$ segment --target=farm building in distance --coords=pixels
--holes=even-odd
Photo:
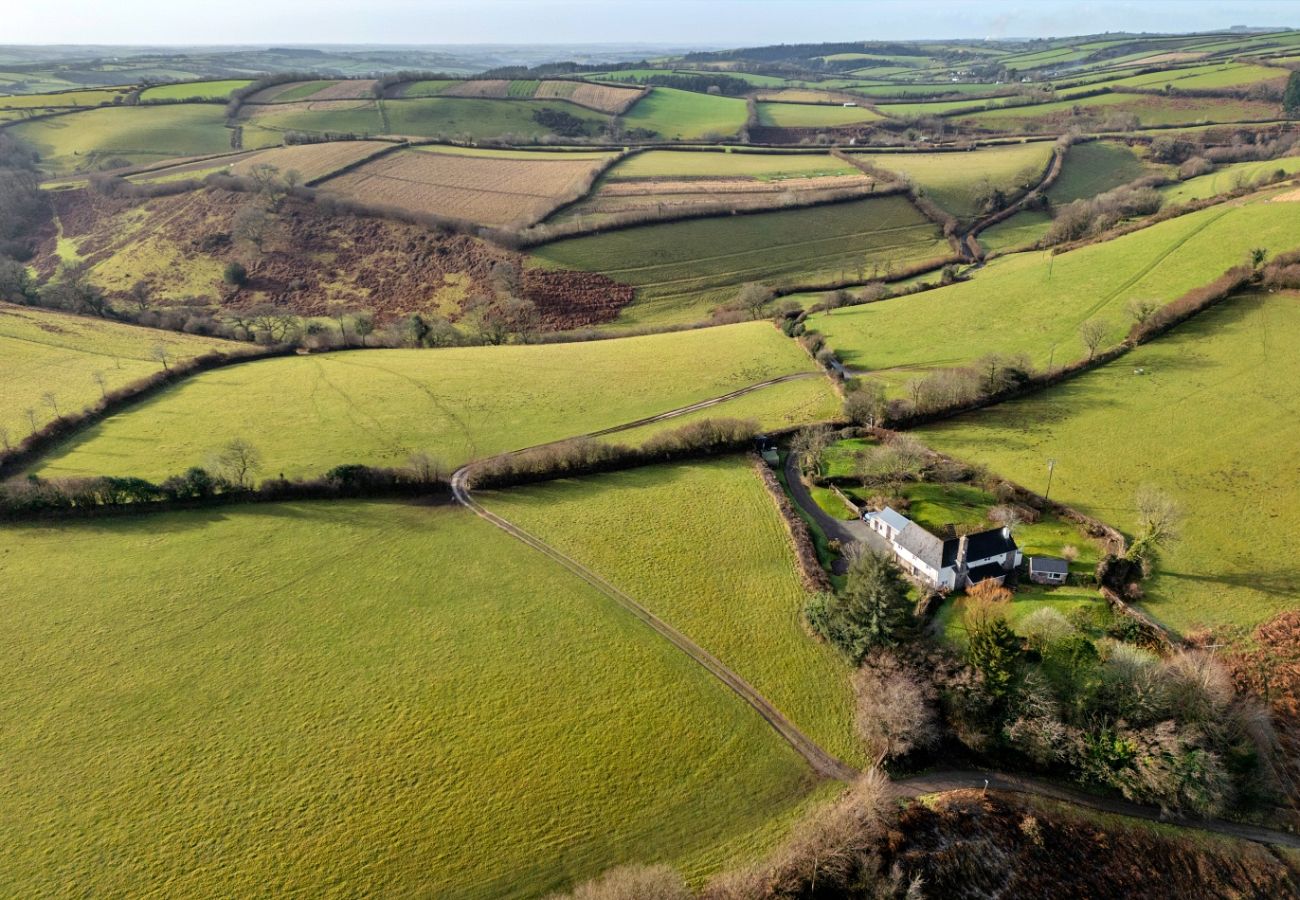
[[[871,528],[887,540],[894,556],[906,572],[940,590],[963,589],[987,580],[992,580],[999,584],[1021,564],[1022,555],[1008,529],[995,529],[942,540],[890,507],[880,511],[866,513],[863,518]]]

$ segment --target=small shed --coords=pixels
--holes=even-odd
[[[858,103],[850,101],[846,101],[841,105],[846,108],[856,107]]]
[[[764,435],[760,435],[755,438],[755,448],[765,463],[770,467],[775,468],[779,462],[779,453],[775,442],[770,436]]]
[[[1065,583],[1068,576],[1068,562],[1061,558],[1045,556],[1031,556],[1029,560],[1029,577],[1032,582],[1040,584],[1057,585]]]

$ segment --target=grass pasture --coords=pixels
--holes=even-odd
[[[250,85],[252,80],[242,79],[189,82],[152,86],[141,92],[140,99],[145,102],[158,101],[208,100],[226,99],[234,92]]]
[[[726,327],[584,343],[419,350],[386,350],[267,360],[202,374],[94,427],[61,448],[41,467],[46,474],[129,474],[156,479],[206,462],[214,450],[238,434],[259,447],[265,459],[265,475],[319,473],[344,462],[402,466],[411,452],[428,451],[451,464],[606,428],[683,406],[779,375],[814,369],[810,357],[766,321]]]
[[[240,111],[240,121],[243,131],[245,148],[273,146],[282,143],[286,132],[294,131],[321,136],[329,134],[352,134],[363,136],[382,134],[387,131],[377,100],[371,99],[341,99],[337,100],[304,101],[253,105],[245,104]]]
[[[760,853],[815,789],[806,766],[750,708],[688,658],[571,574],[473,515],[454,507],[351,502],[265,505],[92,522],[4,528],[0,572],[6,586],[6,702],[0,714],[0,837],[10,849],[0,861],[0,881],[17,896],[50,896],[76,889],[93,895],[250,896],[265,893],[337,896],[353,892],[457,898],[539,897],[622,861],[673,861],[696,879],[732,859]]]
[[[946,256],[949,250],[938,229],[902,196],[885,196],[808,208],[648,225],[555,242],[535,250],[534,257],[540,264],[600,272],[638,287],[638,301],[622,311],[618,324],[698,320],[713,306],[731,300],[742,282],[761,281],[775,287],[884,273],[888,268]]]
[[[1153,171],[1128,147],[1119,143],[1104,141],[1091,141],[1074,145],[1069,148],[1060,176],[1048,190],[1047,195],[1052,204],[1058,205],[1092,197],[1128,183]]]
[[[98,401],[102,393],[94,375],[102,373],[107,390],[119,389],[160,369],[150,354],[159,343],[167,347],[173,360],[181,360],[216,351],[238,352],[246,346],[227,341],[104,321],[46,310],[0,303],[0,382],[5,385],[0,397],[0,428],[7,429],[14,444],[32,430],[26,410],[32,408],[39,428],[55,418],[55,412],[43,395],[52,392],[61,415],[79,411]]]
[[[1280,115],[1278,104],[1261,101],[1214,97],[1173,97],[1116,93],[1108,93],[1092,97],[1063,100],[1035,105],[993,109],[960,118],[964,125],[1000,131],[1042,130],[1056,132],[1081,123],[1071,120],[1082,119],[1086,128],[1090,119],[1111,117],[1133,115],[1144,126],[1171,126],[1272,120]]]
[[[1037,365],[1062,364],[1086,355],[1077,331],[1083,321],[1096,318],[1108,324],[1107,344],[1120,341],[1130,326],[1124,308],[1131,299],[1171,300],[1214,279],[1233,266],[1243,263],[1252,248],[1262,246],[1277,252],[1300,246],[1300,220],[1287,203],[1258,202],[1210,208],[1169,220],[1128,235],[1054,256],[1047,252],[1018,254],[994,260],[970,281],[895,300],[815,315],[811,322],[850,365],[873,369],[894,387],[930,368],[964,365],[987,353],[1027,352]],[[939,329],[954,337],[938,342],[932,337]]]
[[[156,106],[106,107],[10,126],[15,134],[33,144],[41,154],[43,165],[51,172],[64,173],[94,169],[107,159],[121,158],[135,164],[179,157],[221,153],[231,149],[230,132],[225,126],[224,108],[217,104],[182,104]]]
[[[993,147],[960,153],[866,153],[854,155],[875,166],[907,177],[927,196],[941,207],[959,218],[967,219],[976,215],[979,195],[991,186],[1012,193],[1021,185],[1037,183],[1045,172],[1053,147],[1047,141]]]
[[[1300,524],[1293,474],[1298,464],[1297,403],[1293,387],[1300,369],[1288,341],[1300,332],[1300,297],[1283,293],[1237,298],[1198,316],[1166,336],[1106,366],[1033,396],[922,429],[919,436],[938,450],[988,465],[992,470],[1041,492],[1046,478],[1045,459],[1057,459],[1051,496],[1127,530],[1135,527],[1134,494],[1142,485],[1153,484],[1170,493],[1183,506],[1182,539],[1170,548],[1146,588],[1145,608],[1167,625],[1184,632],[1205,624],[1239,634],[1280,611],[1294,606],[1300,580],[1289,538]]]
[[[1160,188],[1166,203],[1183,203],[1216,196],[1229,192],[1243,186],[1253,185],[1263,178],[1270,178],[1280,171],[1291,177],[1300,171],[1300,155],[1271,160],[1236,163],[1221,166],[1212,172]]]
[[[120,102],[127,92],[126,88],[98,88],[47,93],[12,95],[0,95],[0,110],[18,110],[55,109],[71,107],[81,107],[90,108],[111,105],[116,102]]]
[[[745,123],[747,114],[745,101],[741,99],[715,96],[667,88],[655,87],[622,116],[627,129],[638,128],[652,130],[667,140],[706,140],[712,137],[723,138],[735,135]]]
[[[500,157],[487,150],[474,154],[442,154],[431,148],[395,151],[327,181],[324,189],[362,202],[451,217],[493,226],[528,225],[544,219],[556,206],[577,195],[600,168],[613,158],[613,154],[599,155],[539,152],[521,160],[518,153]]]
[[[721,659],[829,751],[854,762],[863,763],[850,729],[852,720],[849,666],[827,645],[810,637],[799,617],[805,599],[788,534],[773,503],[745,458],[731,458],[700,463],[653,467],[485,494],[480,498],[487,507],[598,572]]]
[[[758,124],[765,126],[792,128],[816,128],[845,126],[880,120],[884,117],[868,107],[862,106],[846,107],[840,104],[814,103],[760,102],[758,106]]]

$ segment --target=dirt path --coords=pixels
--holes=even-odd
[[[1195,830],[1211,832],[1260,843],[1300,849],[1300,836],[1287,832],[1217,819],[1183,819],[1165,816],[1159,809],[1117,798],[1092,795],[1072,788],[1033,778],[992,771],[944,770],[894,781],[895,790],[903,797],[912,797],[955,790],[988,788],[1000,791],[1039,796],[1106,813],[1152,821]]]

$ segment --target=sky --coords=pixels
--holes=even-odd
[[[445,44],[484,43],[503,44],[644,43],[733,47],[759,44],[874,39],[1045,37],[1120,30],[1178,32],[1216,30],[1238,24],[1300,27],[1300,0],[870,0],[224,0],[216,5],[169,0],[61,0],[53,7],[14,0],[0,16],[0,44],[306,44],[310,43]]]

